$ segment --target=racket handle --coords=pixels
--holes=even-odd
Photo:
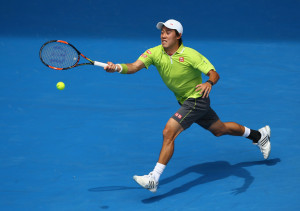
[[[99,66],[103,67],[103,68],[107,66],[108,64],[96,61],[95,60],[93,64],[96,66]],[[115,68],[115,71],[118,71],[117,65]]]
[[[93,64],[96,66],[100,66],[103,67],[103,68],[107,66],[107,64],[105,63],[100,62],[96,61],[95,60]]]

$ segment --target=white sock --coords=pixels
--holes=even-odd
[[[243,137],[247,138],[250,134],[250,129],[246,127],[245,126],[245,131],[243,135]]]
[[[155,182],[158,182],[160,177],[164,170],[166,166],[166,165],[159,163],[157,163],[153,171],[152,171],[154,175]]]

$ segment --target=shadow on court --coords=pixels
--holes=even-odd
[[[227,177],[234,176],[239,177],[244,179],[244,184],[240,187],[236,188],[232,190],[232,194],[239,194],[247,191],[247,190],[253,182],[255,178],[251,174],[250,172],[245,169],[245,167],[249,167],[259,165],[264,165],[271,166],[276,164],[281,161],[278,157],[274,159],[260,161],[248,162],[244,162],[233,165],[225,161],[207,162],[208,163],[199,164],[191,166],[180,172],[172,176],[165,179],[161,180],[160,185],[164,185],[171,182],[175,181],[175,180],[191,173],[201,174],[201,176],[195,180],[191,181],[171,190],[167,193],[156,196],[142,200],[143,203],[152,203],[177,194],[183,193],[196,186],[199,185],[227,178]]]
[[[225,161],[208,162],[191,166],[180,172],[170,177],[164,179],[160,181],[160,186],[164,185],[191,173],[202,174],[199,178],[184,184],[179,187],[173,189],[166,193],[157,196],[142,200],[143,203],[150,203],[158,201],[171,196],[185,192],[195,186],[227,178],[227,177],[234,176],[239,177],[244,179],[244,184],[240,187],[236,188],[232,190],[232,194],[239,194],[245,192],[250,186],[253,183],[254,179],[250,172],[244,168],[259,165],[263,165],[272,166],[276,164],[281,161],[278,157],[274,159],[260,161],[248,162],[243,162],[233,165]],[[142,189],[142,187],[113,186],[104,186],[100,187],[92,188],[88,189],[88,191],[93,192],[98,192],[115,191],[135,189]]]
[[[87,191],[94,192],[98,192],[113,191],[123,190],[136,189],[142,189],[142,187],[134,187],[118,186],[102,186],[104,187],[91,188]]]

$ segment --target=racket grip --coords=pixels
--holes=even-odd
[[[93,64],[96,66],[100,66],[103,67],[103,68],[107,66],[107,64],[105,63],[100,62],[96,61],[95,60]]]

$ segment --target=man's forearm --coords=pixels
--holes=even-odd
[[[208,73],[209,79],[208,80],[212,82],[214,84],[216,84],[218,81],[220,77],[218,73],[216,71],[213,70],[209,71],[209,75]]]
[[[132,63],[123,64],[119,64],[118,71],[124,74],[132,74],[137,72],[145,67],[144,63],[138,60],[136,62]],[[122,68],[119,70],[120,66]]]

